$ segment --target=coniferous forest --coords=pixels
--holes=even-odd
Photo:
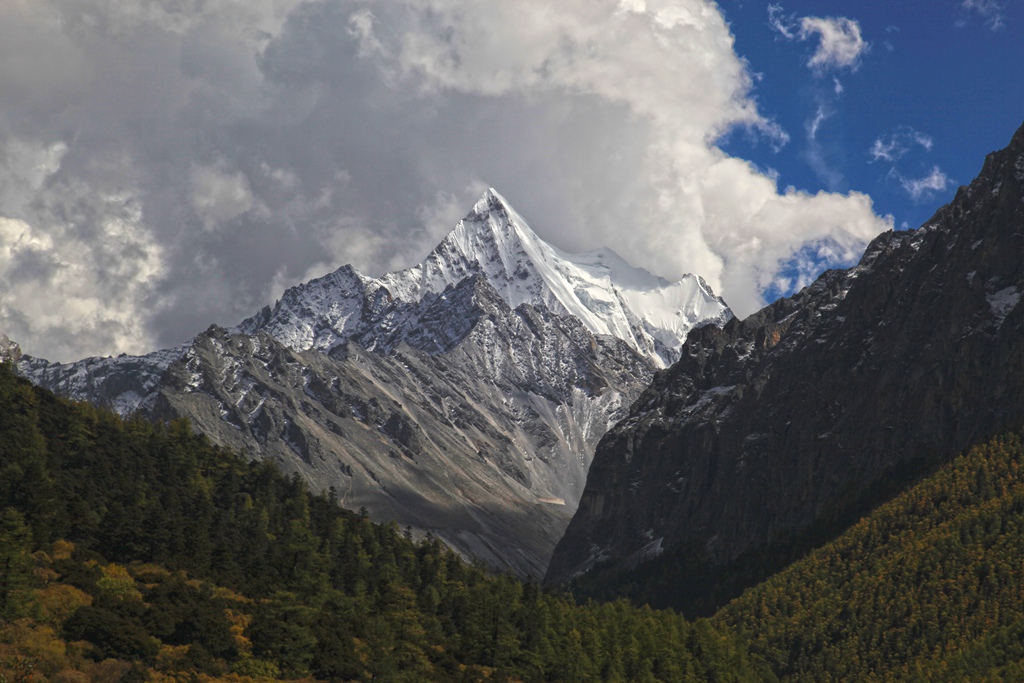
[[[1024,444],[1018,435],[1008,435],[971,450],[926,480],[881,507],[836,539],[732,602],[715,616],[715,623],[735,626],[754,652],[766,658],[781,679],[799,681],[898,680],[910,681],[1024,681],[1024,489]]]
[[[12,682],[105,683],[296,680],[351,681],[1012,681],[1024,679],[1024,445],[1013,433],[972,450],[882,506],[841,535],[728,604],[710,619],[690,622],[679,615],[619,601],[583,604],[467,563],[433,539],[415,543],[403,530],[339,508],[330,495],[312,495],[298,479],[214,447],[186,423],[154,424],[67,401],[22,380],[6,365],[0,367],[0,680]]]
[[[731,628],[620,602],[582,605],[467,563],[432,538],[418,543],[394,525],[379,525],[339,507],[330,495],[312,495],[298,479],[283,476],[271,464],[251,462],[212,446],[182,421],[162,426],[73,403],[30,385],[5,365],[0,368],[0,674],[9,682],[50,681],[61,683],[224,680],[427,681],[755,681],[773,678],[767,667],[736,640]]]

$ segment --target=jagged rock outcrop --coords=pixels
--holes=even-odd
[[[71,396],[164,419],[185,417],[219,444],[277,462],[321,490],[333,489],[342,505],[367,509],[373,519],[431,532],[462,553],[526,577],[541,578],[554,547],[575,509],[597,441],[649,382],[655,369],[675,358],[690,329],[730,319],[731,312],[700,278],[690,275],[673,284],[632,267],[608,250],[571,257],[542,242],[493,189],[420,265],[375,279],[347,267],[286,291],[279,301],[229,331],[214,326],[184,346],[140,357],[92,359],[61,365],[25,356],[18,367],[34,381]]]
[[[0,361],[8,361],[16,363],[21,359],[22,353],[19,345],[15,342],[9,339],[6,334],[0,334]]]
[[[489,283],[497,296],[513,310],[526,303],[560,317],[572,316],[594,335],[618,337],[654,367],[664,367],[678,358],[679,349],[689,330],[709,324],[721,325],[732,318],[732,312],[699,276],[688,274],[673,283],[630,265],[608,248],[577,255],[566,254],[542,241],[498,193],[490,188],[461,222],[419,265],[374,279],[360,275],[351,266],[286,291],[277,304],[244,321],[239,329],[249,335],[262,328],[291,348],[327,351],[343,341],[353,340],[371,350],[387,352],[403,341],[430,353],[444,352],[467,333],[473,322],[449,314],[452,303],[445,291],[476,275]]]
[[[1005,150],[989,155],[979,176],[917,231],[884,233],[871,242],[858,267],[827,272],[808,288],[741,321],[693,332],[684,344],[680,361],[662,373],[631,407],[629,416],[602,438],[578,509],[550,564],[546,580],[558,584],[598,566],[602,576],[686,549],[675,566],[723,566],[802,532],[824,518],[838,519],[862,510],[890,477],[924,470],[988,436],[1024,424],[1024,306],[1018,306],[1024,282],[1024,128]],[[676,584],[686,583],[689,574],[666,566],[660,570]]]
[[[123,415],[127,415],[139,409],[145,399],[154,394],[164,373],[171,364],[183,356],[190,344],[156,351],[143,356],[92,357],[69,363],[59,363],[25,354],[19,360],[17,366],[20,373],[35,383],[59,394],[114,410]]]

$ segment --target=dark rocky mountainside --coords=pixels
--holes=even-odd
[[[847,520],[867,510],[894,483],[923,472],[989,435],[1024,425],[1024,306],[1017,306],[1024,288],[1024,128],[1005,150],[989,155],[978,178],[916,231],[883,233],[870,244],[858,267],[825,273],[810,287],[747,318],[690,334],[678,363],[661,373],[631,408],[629,417],[602,438],[578,509],[548,568],[547,581],[559,583],[598,567],[586,580],[594,581],[649,561],[654,582],[676,584],[675,594],[686,593],[685,583],[699,574],[713,586],[717,570],[786,544],[830,521]]]

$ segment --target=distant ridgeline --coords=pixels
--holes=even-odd
[[[14,375],[8,362],[0,364],[0,677],[10,681],[194,681],[225,677],[233,682],[273,678],[342,681],[606,681],[767,680],[772,674],[739,645],[728,629],[701,622],[692,625],[677,615],[618,603],[578,606],[509,577],[492,577],[481,566],[470,566],[436,540],[414,543],[394,525],[379,525],[339,507],[329,495],[312,495],[296,476],[286,477],[268,462],[249,462],[213,446],[182,420],[162,426],[58,398]]]

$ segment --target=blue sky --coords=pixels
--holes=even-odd
[[[960,0],[820,2],[794,0],[769,6],[747,0],[722,0],[721,5],[735,37],[735,51],[749,62],[751,71],[758,74],[754,93],[763,115],[777,121],[792,137],[781,150],[738,132],[720,142],[725,151],[778,171],[779,183],[809,190],[862,191],[872,196],[877,213],[893,215],[896,227],[918,227],[961,186],[975,178],[987,153],[1004,147],[1024,119],[1024,2],[1014,0],[965,3]],[[792,25],[805,16],[845,17],[857,22],[868,48],[852,66],[815,73],[807,65],[817,46],[816,39],[787,38],[773,20]],[[807,131],[820,112],[825,113],[812,139]]]

